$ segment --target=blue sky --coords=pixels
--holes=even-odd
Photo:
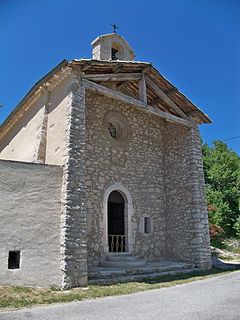
[[[204,141],[210,143],[214,140],[219,139],[223,140],[240,135],[240,89],[240,0],[127,0],[78,1],[74,0],[0,0],[0,102],[3,106],[0,110],[0,123],[4,120],[9,113],[23,97],[33,84],[63,59],[86,58],[91,58],[91,41],[100,34],[109,33],[113,30],[109,24],[116,22],[119,27],[119,34],[125,37],[135,51],[137,60],[150,62],[181,91],[214,120],[212,125],[201,125],[201,133]],[[229,146],[240,154],[240,138],[225,141]]]

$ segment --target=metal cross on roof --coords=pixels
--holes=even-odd
[[[113,27],[113,32],[116,33],[116,29],[119,29],[115,23],[110,25]]]

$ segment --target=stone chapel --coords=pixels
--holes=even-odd
[[[198,125],[212,122],[209,118],[149,63],[136,61],[134,51],[122,36],[114,33],[97,37],[92,43],[93,50],[92,59],[64,60],[35,84],[0,127],[0,192],[1,198],[0,213],[1,221],[0,284],[69,288],[79,286],[85,286],[89,283],[107,283],[134,280],[167,272],[184,272],[211,268],[211,258],[207,210],[204,194],[204,183],[201,147]]]

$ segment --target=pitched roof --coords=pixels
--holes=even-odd
[[[23,114],[23,109],[26,104],[29,104],[25,111],[30,107],[29,101],[36,97],[44,86],[52,87],[64,79],[71,69],[78,70],[84,75],[123,73],[144,73],[147,78],[153,83],[187,116],[193,116],[198,123],[210,123],[212,122],[209,117],[194,104],[170,82],[152,66],[152,63],[132,61],[111,61],[87,59],[86,59],[68,61],[64,60],[38,81],[29,91],[26,95],[9,115],[0,127],[0,139],[8,127],[12,127]],[[148,105],[152,106],[157,109],[179,117],[175,110],[163,99],[160,98],[147,82],[147,97]],[[121,85],[121,90],[122,92],[135,98],[135,99],[139,99],[139,93],[138,82],[133,80],[134,81],[127,81]]]
[[[140,73],[144,72],[145,76],[147,77],[159,87],[187,116],[194,116],[199,123],[210,123],[212,122],[209,117],[194,104],[181,92],[155,68],[153,67],[151,63],[134,61],[111,61],[87,59],[82,59],[78,60],[73,60],[70,65],[87,74],[111,74],[116,72],[121,73]],[[168,104],[158,97],[152,88],[147,83],[147,95],[148,105],[152,105],[160,110],[179,116]],[[138,81],[130,81],[120,88],[121,90],[137,99],[139,96]]]

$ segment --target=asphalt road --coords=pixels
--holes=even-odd
[[[31,319],[38,320],[128,320],[198,320],[240,320],[240,271],[229,274],[191,283],[168,288],[147,291],[135,294],[122,296],[101,298],[93,300],[48,306],[21,310],[12,312],[0,313],[0,320],[27,320]]]

